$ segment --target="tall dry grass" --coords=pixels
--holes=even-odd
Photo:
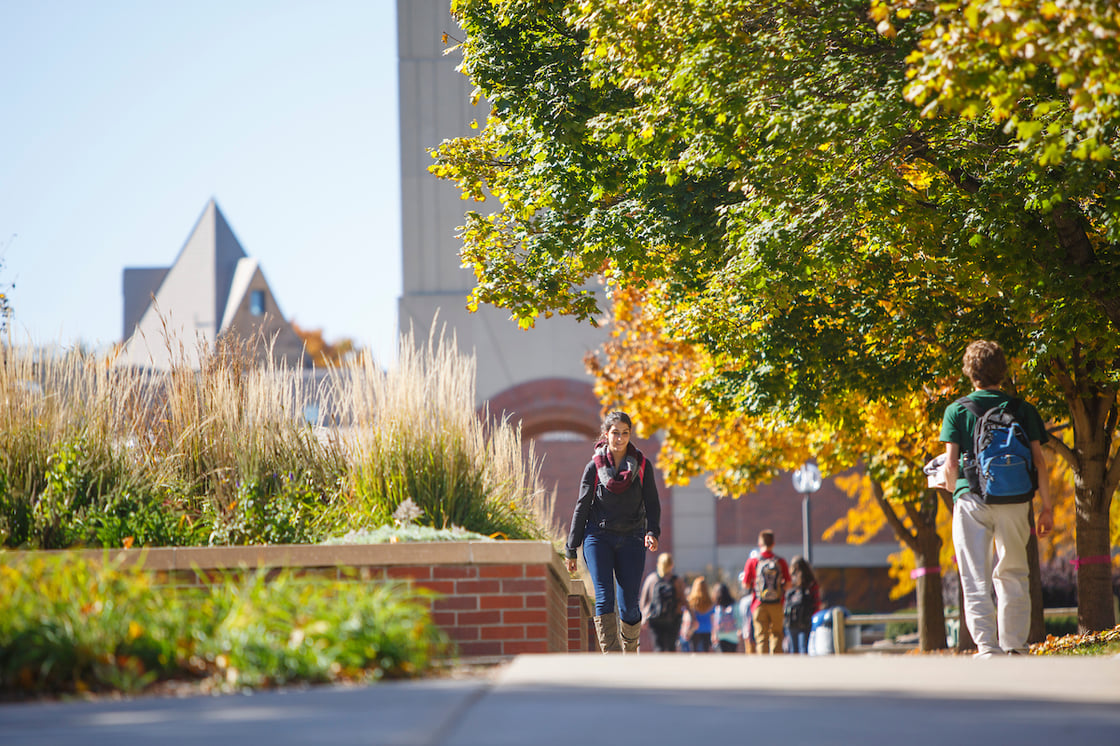
[[[524,459],[518,427],[508,422],[489,423],[474,410],[474,360],[456,351],[454,341],[432,334],[425,345],[416,345],[411,334],[401,338],[398,366],[386,372],[365,355],[357,363],[318,377],[273,363],[244,343],[232,341],[202,352],[199,370],[181,362],[164,372],[116,366],[114,358],[73,351],[46,353],[0,346],[0,532],[0,542],[9,546],[229,543],[308,541],[392,522],[392,514],[404,499],[412,499],[425,512],[418,523],[523,538],[548,537],[551,503],[540,486],[539,465],[531,450]],[[314,423],[303,418],[309,406],[320,414]]]
[[[419,523],[444,528],[458,526],[481,533],[514,537],[551,538],[552,495],[543,490],[539,475],[540,464],[530,444],[527,457],[523,452],[519,425],[506,421],[492,421],[475,409],[475,358],[458,353],[455,340],[433,330],[425,344],[417,344],[412,331],[401,337],[396,367],[383,372],[367,355],[355,367],[339,369],[330,379],[328,389],[333,397],[327,410],[339,412],[347,427],[343,430],[354,489],[339,512],[346,517],[365,516],[369,526],[391,523],[394,511],[409,498],[425,512]]]

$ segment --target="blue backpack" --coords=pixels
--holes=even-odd
[[[973,451],[965,453],[962,460],[963,472],[971,491],[989,504],[1029,503],[1037,486],[1037,473],[1033,460],[1030,442],[1024,427],[1015,413],[1021,411],[1021,399],[1012,399],[985,411],[972,399],[965,397],[957,401],[977,417],[973,432]]]

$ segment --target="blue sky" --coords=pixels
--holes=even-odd
[[[0,284],[11,284],[16,341],[102,347],[120,340],[122,321],[121,275],[125,266],[168,266],[173,262],[210,197],[215,198],[247,253],[259,260],[284,313],[305,327],[322,328],[328,340],[349,336],[387,363],[392,358],[397,328],[397,301],[401,291],[395,2],[391,0],[95,0],[0,0],[0,274]]]

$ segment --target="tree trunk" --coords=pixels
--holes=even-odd
[[[1109,530],[1109,514],[1114,486],[1108,478],[1108,459],[1111,448],[1111,428],[1092,426],[1101,420],[1092,405],[1101,406],[1100,398],[1082,403],[1086,415],[1073,417],[1074,449],[1079,468],[1075,469],[1076,538],[1078,607],[1079,629],[1083,632],[1109,630],[1116,624],[1111,583],[1111,550]]]
[[[1077,556],[1078,622],[1081,632],[1108,630],[1116,625],[1111,580],[1110,546],[1109,533],[1109,508],[1111,500],[1096,502],[1105,502],[1102,508],[1085,510],[1095,499],[1091,494],[1083,497],[1079,488],[1077,494],[1076,543]]]
[[[917,602],[919,625],[919,646],[922,651],[942,650],[947,648],[944,607],[941,573],[940,569],[920,575],[917,579]],[[936,528],[936,510],[930,522],[915,523],[919,550],[915,552],[917,567],[922,568],[933,568],[939,565],[940,551],[942,542]]]
[[[1075,532],[1079,628],[1083,633],[1110,629],[1116,624],[1111,583],[1111,554],[1109,513],[1113,495],[1120,480],[1120,461],[1109,461],[1113,437],[1117,427],[1117,390],[1083,382],[1091,378],[1084,370],[1075,375],[1061,360],[1054,360],[1052,370],[1061,384],[1069,410],[1074,442],[1072,449],[1062,441],[1055,442],[1054,447],[1071,465],[1074,475],[1076,517]]]

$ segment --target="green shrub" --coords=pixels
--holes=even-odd
[[[1077,614],[1048,617],[1044,619],[1044,628],[1046,635],[1053,635],[1057,637],[1076,634],[1079,628]]]
[[[216,512],[210,520],[213,527],[208,540],[211,545],[223,545],[312,543],[319,538],[315,522],[325,500],[307,475],[294,476],[290,475],[280,476],[275,474],[265,479],[254,479],[239,483],[233,502],[222,511],[214,502],[208,506]]]
[[[47,458],[43,489],[35,498],[17,497],[6,490],[0,491],[0,511],[5,529],[4,544],[44,549],[78,547],[165,546],[196,544],[200,538],[192,523],[170,500],[148,492],[151,486],[135,479],[107,453],[99,453],[82,441],[64,444]]]
[[[74,555],[32,557],[16,563],[0,553],[0,594],[6,606],[0,618],[0,691],[8,693],[76,692],[109,690],[136,692],[160,679],[181,678],[204,679],[210,686],[226,689],[263,686],[296,681],[319,682],[408,676],[423,673],[447,643],[430,620],[427,603],[404,585],[297,578],[285,571],[274,576],[259,571],[241,579],[226,576],[201,589],[158,588],[140,567],[124,568],[110,562],[87,563]]]
[[[285,575],[266,580],[265,573],[256,573],[238,585],[225,585],[215,590],[218,621],[204,647],[206,659],[214,661],[227,683],[251,686],[277,685],[297,681],[324,682],[339,679],[397,677],[414,675],[428,668],[433,653],[444,650],[446,643],[440,631],[430,623],[427,606],[413,600],[401,601],[402,594],[417,593],[401,585],[375,585],[371,587],[355,582],[314,582]]]
[[[911,621],[890,621],[885,626],[885,639],[892,640],[904,635],[915,634],[918,630],[918,626],[917,622]],[[895,612],[901,614],[912,614],[916,612],[916,608]]]

